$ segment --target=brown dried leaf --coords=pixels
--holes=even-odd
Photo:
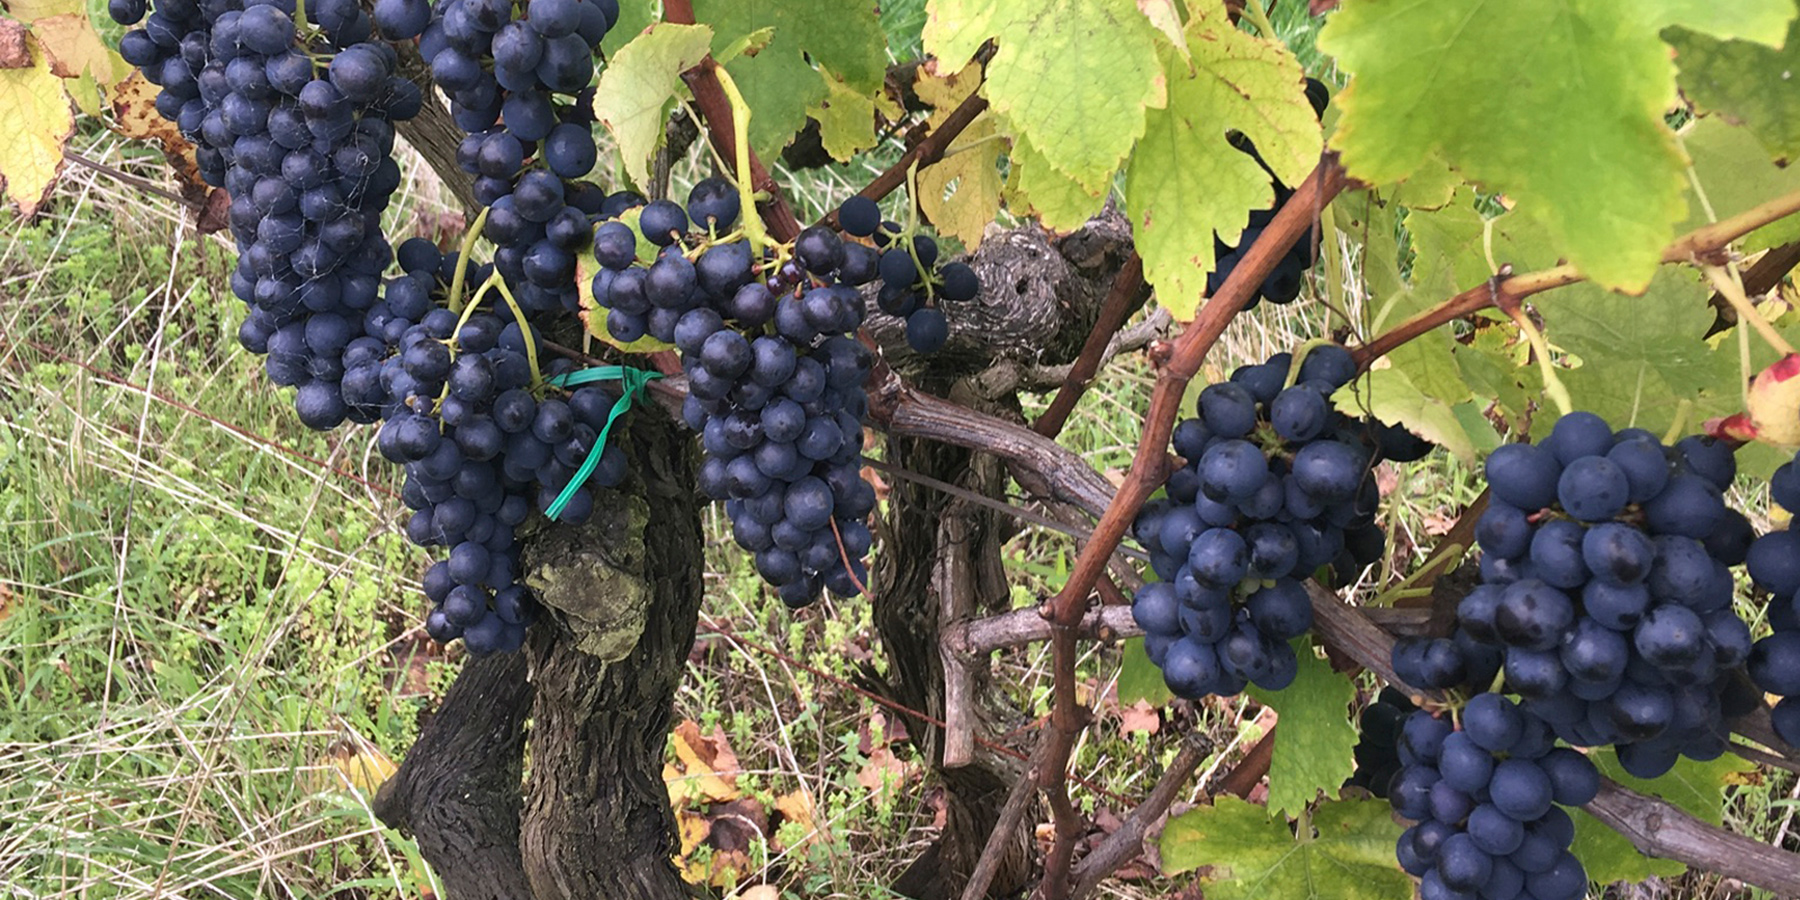
[[[684,863],[681,868],[682,877],[690,884],[706,884],[722,888],[745,881],[754,868],[748,855],[739,851],[725,851],[713,854],[707,862],[689,861]]]
[[[117,84],[110,93],[113,117],[109,125],[115,132],[129,139],[153,142],[159,145],[175,171],[183,199],[197,206],[219,202],[229,206],[229,196],[220,201],[210,197],[212,190],[201,177],[194,155],[194,147],[180,133],[176,126],[156,113],[154,104],[159,88],[145,80],[141,72],[133,72],[130,76]]]
[[[196,214],[196,226],[199,234],[210,234],[225,230],[229,225],[229,212],[232,197],[222,188],[211,188]]]
[[[857,773],[856,781],[866,789],[872,792],[881,790],[890,779],[896,785],[904,781],[905,767],[887,747],[880,747],[870,754],[866,763]]]
[[[892,740],[885,715],[878,711],[874,711],[858,725],[858,752],[866,756],[872,753],[877,746],[877,734],[879,733],[879,746],[886,747]]]
[[[1121,731],[1125,734],[1143,733],[1153,735],[1159,732],[1161,723],[1157,709],[1149,704],[1146,700],[1140,699],[1131,706],[1121,708],[1119,712]]]

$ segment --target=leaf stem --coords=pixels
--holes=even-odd
[[[1572,399],[1556,372],[1548,344],[1541,332],[1519,304],[1509,304],[1503,309],[1520,329],[1533,349],[1545,384],[1545,391],[1562,415],[1567,415],[1573,411]]]

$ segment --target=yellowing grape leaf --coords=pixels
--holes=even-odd
[[[1020,136],[1015,139],[1010,155],[1011,168],[1005,188],[1006,202],[1015,212],[1037,216],[1044,226],[1055,231],[1072,231],[1080,227],[1101,210],[1105,200],[1104,192],[1090,192],[1078,182],[1055,169],[1026,137]]]
[[[1357,692],[1349,679],[1314,654],[1309,638],[1301,637],[1291,642],[1299,660],[1299,671],[1293,683],[1277,693],[1251,687],[1249,694],[1279,715],[1269,773],[1268,810],[1298,817],[1323,791],[1328,799],[1336,796],[1339,788],[1354,772],[1353,752],[1358,733],[1350,721],[1349,707]]]
[[[658,23],[619,50],[602,72],[594,100],[594,114],[616,139],[628,175],[639,184],[648,183],[650,160],[664,139],[664,111],[681,84],[680,73],[704,60],[712,42],[712,31],[705,26]]]
[[[917,179],[920,206],[938,231],[954,236],[971,249],[978,246],[999,205],[1003,183],[998,164],[1006,144],[995,138],[996,128],[992,117],[979,117],[959,135],[939,161],[919,171]],[[914,87],[919,97],[934,108],[928,126],[934,130],[981,84],[981,66],[971,65],[953,74],[939,76],[933,62],[920,66]]]
[[[1169,87],[1167,107],[1148,112],[1145,133],[1130,154],[1124,197],[1148,280],[1156,289],[1158,302],[1180,321],[1191,319],[1205,292],[1207,274],[1214,268],[1214,232],[1234,246],[1248,221],[1248,210],[1271,208],[1275,198],[1268,174],[1252,157],[1233,148],[1226,140],[1226,129],[1238,129],[1254,142],[1259,153],[1284,183],[1298,184],[1316,163],[1322,145],[1319,124],[1305,96],[1302,67],[1284,46],[1251,36],[1232,25],[1221,5],[1200,3],[1187,27],[1192,64],[1168,48],[1160,54]]]
[[[1781,40],[1795,8],[1791,0],[1745,0],[1735,3],[1702,3],[1695,0],[1597,0],[1577,5],[1555,0],[1441,0],[1429,3],[1353,3],[1336,13],[1319,36],[1319,44],[1353,74],[1350,87],[1336,98],[1343,114],[1334,140],[1351,175],[1378,184],[1404,179],[1436,154],[1466,177],[1515,200],[1521,213],[1542,224],[1558,251],[1601,285],[1635,291],[1647,287],[1662,249],[1683,217],[1684,159],[1662,115],[1675,100],[1674,68],[1658,30],[1671,24],[1771,42]]]
[[[741,55],[725,64],[754,113],[750,123],[751,148],[767,160],[777,155],[804,125],[809,112],[833,94],[827,80],[838,80],[840,90],[872,97],[883,89],[887,62],[885,37],[881,29],[874,0],[694,0],[696,20],[711,25],[716,35],[712,49],[719,55],[745,35],[773,28],[768,44],[754,55]]]
[[[0,131],[0,177],[4,177],[6,196],[19,205],[21,217],[34,217],[59,173],[63,162],[62,151],[74,129],[74,117],[61,80],[50,69],[49,58],[34,37],[27,40],[32,65],[21,68],[0,70],[0,121],[6,124]]]
[[[1169,820],[1162,833],[1159,847],[1166,875],[1207,867],[1200,880],[1208,900],[1411,900],[1413,884],[1394,859],[1394,846],[1401,831],[1386,800],[1346,800],[1320,804],[1311,821],[1318,834],[1298,840],[1284,818],[1271,818],[1263,808],[1227,795]]]
[[[817,842],[822,836],[815,818],[815,808],[811,796],[803,787],[776,797],[773,804],[773,811],[782,817],[784,826],[794,826],[788,832],[797,832],[802,836],[795,841],[791,847],[784,845],[778,840],[773,841],[779,850],[798,849]]]
[[[1669,773],[1652,780],[1637,779],[1623,772],[1612,749],[1601,749],[1588,754],[1602,773],[1641,793],[1657,796],[1716,826],[1722,824],[1723,790],[1755,766],[1729,753],[1705,764],[1682,758]],[[1583,862],[1590,880],[1604,884],[1619,881],[1639,882],[1653,875],[1667,877],[1681,874],[1687,868],[1678,862],[1644,856],[1624,837],[1581,810],[1569,810],[1576,824],[1576,835],[1570,850]]]
[[[903,111],[883,90],[870,94],[852,88],[826,70],[822,73],[827,89],[827,95],[818,105],[808,110],[808,115],[819,122],[821,143],[832,158],[847,163],[856,153],[877,145],[876,118],[878,112],[891,119],[899,117]]]
[[[333,779],[329,787],[339,788],[346,783],[357,792],[372,795],[397,771],[396,763],[376,746],[359,738],[352,737],[335,741],[327,748],[325,761],[343,780]]]
[[[134,69],[102,40],[85,13],[50,15],[34,23],[32,30],[51,59],[51,69],[57,76],[68,80],[90,75],[102,85],[110,87],[131,74]]]
[[[961,64],[985,40],[993,38],[999,48],[990,63],[984,93],[1013,133],[1028,139],[1050,166],[1094,195],[1106,190],[1116,169],[1145,128],[1145,109],[1162,106],[1166,98],[1165,76],[1156,51],[1156,29],[1131,0],[1045,0],[1035,3],[996,3],[991,0],[940,0],[932,4],[923,37],[926,51],[953,65]]]
[[[670,734],[670,745],[674,758],[674,762],[664,762],[663,777],[673,805],[680,808],[689,801],[728,802],[738,799],[740,792],[736,785],[738,765],[721,735],[710,738],[701,735],[698,725],[691,721],[684,721]]]
[[[1787,163],[1800,155],[1800,76],[1800,19],[1796,19],[1779,50],[1746,40],[1723,40],[1675,28],[1666,36],[1678,52],[1679,80],[1687,96],[1704,112],[1714,112],[1751,130],[1768,156]]]
[[[154,142],[160,146],[166,158],[174,169],[184,199],[195,205],[204,204],[214,190],[204,182],[199,171],[193,145],[181,134],[176,126],[156,112],[154,104],[159,88],[145,80],[141,72],[135,71],[108,91],[112,115],[107,125],[118,134],[133,140]]]
[[[82,14],[85,8],[82,0],[7,0],[3,4],[6,13],[19,20],[30,23],[46,17],[64,14]]]
[[[1139,10],[1162,35],[1169,40],[1174,48],[1185,60],[1191,58],[1191,52],[1181,22],[1181,13],[1173,0],[1136,0]]]

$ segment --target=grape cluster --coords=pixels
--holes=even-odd
[[[1750,546],[1746,554],[1746,570],[1756,586],[1770,593],[1767,616],[1774,633],[1755,643],[1748,661],[1748,673],[1761,690],[1784,698],[1772,708],[1772,722],[1779,736],[1790,744],[1800,744],[1800,533],[1789,528],[1760,535]],[[1791,461],[1778,468],[1769,481],[1771,501],[1792,513],[1800,510],[1800,461]]]
[[[1353,751],[1355,769],[1345,786],[1360,787],[1381,798],[1388,798],[1388,786],[1401,767],[1398,747],[1403,725],[1417,707],[1401,690],[1390,686],[1382,689],[1375,700],[1367,705],[1359,715],[1358,741]]]
[[[959,261],[941,261],[937,242],[928,235],[905,236],[897,223],[882,220],[876,202],[867,198],[853,195],[840,206],[837,219],[847,235],[872,239],[879,253],[855,242],[844,243],[850,268],[860,275],[873,267],[880,281],[876,305],[883,312],[904,322],[907,343],[915,353],[928,354],[941,350],[949,337],[949,324],[941,306],[942,301],[963,302],[973,300],[980,291],[979,279],[971,266]]]
[[[592,87],[595,51],[620,14],[617,0],[440,0],[433,6],[422,0],[377,0],[373,19],[384,35],[396,40],[416,38],[436,84],[449,96],[454,123],[466,133],[455,154],[459,166],[474,177],[475,200],[488,207],[484,235],[496,244],[493,261],[529,315],[579,308],[575,260],[592,239],[592,217],[603,213],[608,196],[591,184],[577,180],[591,173],[599,157],[593,134]]]
[[[661,199],[636,211],[637,229],[621,219],[604,222],[595,231],[594,250],[601,269],[593,280],[593,295],[606,308],[606,327],[615,340],[630,342],[647,336],[675,344],[690,385],[683,420],[701,434],[705,458],[698,477],[703,492],[725,503],[737,543],[754,554],[755,568],[787,605],[797,608],[815,602],[824,588],[845,596],[859,593],[867,577],[863,559],[873,540],[865,520],[876,504],[874,489],[861,477],[862,422],[867,413],[866,383],[872,359],[855,337],[865,312],[859,286],[875,278],[872,252],[820,226],[799,235],[788,258],[754,251],[748,239],[722,239],[743,210],[740,196],[724,179],[708,179],[695,186],[685,206]],[[639,258],[639,234],[657,249],[648,263]]]
[[[1250,156],[1269,173],[1275,193],[1275,205],[1271,208],[1250,211],[1248,224],[1233,247],[1215,234],[1215,268],[1207,277],[1206,294],[1211,297],[1220,289],[1248,249],[1293,195],[1293,190],[1281,183],[1257,152],[1252,142],[1240,133],[1234,132],[1229,136],[1233,146]],[[1264,300],[1280,305],[1292,304],[1301,294],[1306,274],[1312,263],[1310,241],[1299,241],[1288,250],[1245,305],[1244,309],[1253,309]],[[1329,100],[1328,90],[1322,82],[1308,77],[1306,81],[1306,94],[1317,115],[1322,117]]]
[[[1569,850],[1574,836],[1574,822],[1561,806],[1578,806],[1593,800],[1600,786],[1599,773],[1583,753],[1555,745],[1555,737],[1544,723],[1499,694],[1477,694],[1461,711],[1460,723],[1423,709],[1409,713],[1401,727],[1396,749],[1400,767],[1386,787],[1386,795],[1399,817],[1413,822],[1396,842],[1396,856],[1402,868],[1419,879],[1422,900],[1578,900],[1586,895],[1587,879],[1584,867]]]
[[[381,358],[373,346],[351,364],[344,381],[347,401],[377,406],[384,420],[376,445],[387,459],[405,466],[404,502],[415,511],[405,527],[409,538],[422,546],[448,548],[447,557],[427,569],[424,591],[435,606],[427,617],[427,632],[443,643],[461,636],[472,652],[506,651],[519,647],[536,604],[519,580],[519,556],[514,532],[533,511],[547,512],[588,459],[618,400],[614,392],[593,386],[578,387],[565,397],[549,390],[537,394],[532,362],[541,348],[537,336],[501,305],[498,314],[472,311],[463,319],[443,305],[443,288],[457,261],[417,238],[399,248],[403,274],[389,282],[385,298],[365,321],[370,332],[392,337],[397,352]],[[626,474],[626,459],[617,445],[607,445],[556,520],[576,525],[592,515],[592,488],[617,486]],[[562,361],[547,368],[552,375],[569,367]]]
[[[375,419],[343,402],[339,389],[346,349],[361,335],[360,319],[379,300],[380,276],[393,258],[380,229],[380,216],[402,179],[392,154],[395,122],[417,114],[423,97],[417,86],[396,74],[397,56],[389,45],[370,41],[370,19],[353,0],[316,0],[297,22],[293,0],[160,0],[151,12],[142,0],[113,0],[108,9],[120,24],[145,23],[121,37],[120,54],[160,88],[155,105],[193,144],[203,179],[230,192],[229,224],[240,254],[230,280],[233,293],[251,308],[238,333],[245,348],[268,356],[265,369],[276,383],[297,388],[296,410],[310,428],[329,429],[348,418],[365,423]]]
[[[1172,434],[1173,450],[1186,461],[1167,479],[1166,497],[1147,504],[1134,523],[1134,535],[1147,550],[1158,581],[1144,586],[1133,599],[1134,618],[1146,631],[1146,650],[1175,694],[1188,698],[1239,693],[1248,682],[1273,691],[1291,683],[1298,662],[1288,641],[1309,631],[1312,621],[1311,603],[1303,583],[1318,568],[1336,563],[1356,569],[1380,557],[1386,541],[1373,519],[1379,494],[1369,472],[1380,451],[1378,423],[1356,422],[1333,409],[1329,397],[1356,375],[1356,366],[1344,347],[1322,344],[1305,356],[1289,386],[1290,354],[1236,369],[1229,381],[1208,386],[1199,397],[1198,418],[1181,421]]]
[[[1732,447],[1707,437],[1688,437],[1670,448],[1640,428],[1614,432],[1600,417],[1581,411],[1561,417],[1542,445],[1509,444],[1491,453],[1485,465],[1492,501],[1477,523],[1482,584],[1459,603],[1459,627],[1479,642],[1504,650],[1505,686],[1561,738],[1577,746],[1617,745],[1621,766],[1643,778],[1666,772],[1681,755],[1705,761],[1725,752],[1728,729],[1723,721],[1747,702],[1738,670],[1752,655],[1751,631],[1733,610],[1733,567],[1744,562],[1754,535],[1746,518],[1726,507],[1722,494],[1736,473]]]

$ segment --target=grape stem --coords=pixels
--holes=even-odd
[[[491,207],[482,207],[474,222],[464,234],[459,247],[459,256],[448,295],[449,307],[452,312],[461,313],[463,305],[463,290],[474,245],[484,228]]]
[[[731,114],[735,152],[735,180],[742,208],[742,229],[750,242],[754,256],[758,256],[772,243],[760,218],[753,213],[757,208],[748,137],[748,127],[751,111],[730,74],[723,66],[716,66],[714,74],[729,103]]]
[[[1693,406],[1691,400],[1684,398],[1679,403],[1672,423],[1669,430],[1663,435],[1662,442],[1666,445],[1673,446],[1680,438],[1686,429],[1688,420]]]

